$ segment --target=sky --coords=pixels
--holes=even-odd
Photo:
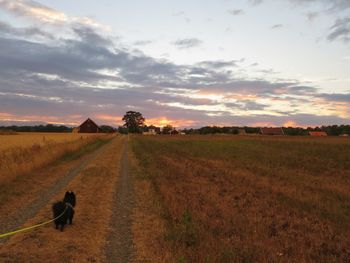
[[[296,126],[302,127],[337,124],[350,124],[350,0],[231,0],[132,0],[126,1],[44,0],[40,1],[24,0],[0,0],[0,125],[48,123],[71,125],[78,125],[89,116],[99,124],[117,126],[122,124],[121,117],[128,111],[140,111],[146,119],[146,124],[163,126],[169,124],[179,128],[213,125],[224,126]]]

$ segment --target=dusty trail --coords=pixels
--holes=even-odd
[[[28,220],[36,215],[40,210],[43,206],[47,204],[47,201],[57,194],[65,187],[92,161],[98,156],[102,154],[110,143],[108,143],[95,151],[87,158],[82,161],[76,166],[69,170],[64,176],[59,178],[51,187],[42,189],[42,191],[38,194],[36,199],[23,209],[19,210],[13,215],[11,215],[11,218],[0,218],[0,228],[3,234],[4,233],[15,230],[19,228]],[[9,239],[8,238],[0,239],[0,244],[4,243]]]
[[[131,216],[134,203],[133,194],[133,184],[131,176],[129,173],[128,152],[128,143],[127,139],[124,143],[121,161],[119,179],[117,182],[113,203],[113,212],[110,224],[111,232],[107,238],[106,257],[106,262],[121,263],[129,262],[133,257],[134,252],[133,245],[133,240],[131,226],[132,225]]]

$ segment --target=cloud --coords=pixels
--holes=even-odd
[[[320,15],[319,12],[308,12],[307,14],[306,12],[306,16],[308,20],[308,21],[312,22],[313,21]]]
[[[345,17],[347,18],[337,19],[334,24],[331,28],[331,31],[327,37],[328,40],[332,41],[337,40],[341,40],[347,43],[348,42],[350,41],[350,17]]]
[[[174,42],[173,43],[177,48],[182,49],[187,49],[197,47],[201,45],[202,43],[202,41],[196,38],[184,38],[186,39],[181,39],[177,40]]]
[[[20,28],[14,27],[9,24],[2,21],[0,21],[0,33],[7,35],[15,35],[19,37],[43,37],[49,39],[54,39],[54,37],[50,34],[38,28],[34,27],[24,27]]]
[[[138,40],[140,41],[135,41],[133,44],[133,45],[138,46],[145,46],[153,43],[153,41],[149,40]]]
[[[350,101],[350,93],[332,93],[328,94],[326,93],[317,94],[319,95],[317,96],[320,97],[330,101],[345,102],[349,103]],[[350,109],[350,104],[349,107]]]
[[[63,23],[68,22],[68,17],[63,13],[47,7],[35,1],[25,0],[19,0],[15,1],[11,0],[0,0],[0,6],[17,15],[29,17],[43,22],[50,23]]]
[[[318,3],[324,5],[327,9],[329,11],[337,11],[346,9],[350,8],[350,2],[347,0],[331,0],[333,1],[325,0],[288,0],[291,2],[297,4],[311,4]]]
[[[234,16],[241,15],[245,14],[244,13],[244,10],[240,9],[231,9],[233,10],[228,10],[228,13]]]
[[[254,5],[257,5],[262,3],[264,1],[262,0],[248,0],[248,2]]]
[[[2,22],[0,28],[2,35],[0,39],[0,113],[0,120],[21,120],[25,121],[44,120],[56,122],[76,123],[89,116],[96,118],[101,123],[118,125],[117,119],[130,109],[141,111],[148,118],[155,120],[169,119],[179,127],[183,123],[199,126],[203,125],[222,124],[228,125],[239,124],[247,125],[260,122],[273,122],[277,125],[292,119],[298,123],[320,123],[331,120],[335,123],[341,122],[350,114],[347,107],[348,94],[322,94],[313,85],[307,86],[297,81],[283,80],[272,81],[262,78],[240,77],[241,60],[207,60],[189,65],[177,64],[167,60],[153,58],[104,34],[101,30],[87,23],[66,23],[66,27],[70,30],[71,34],[58,37],[54,41],[50,41],[50,36],[55,34],[55,30],[49,27],[47,35],[40,27],[17,28]],[[10,7],[11,1],[0,1],[2,6],[6,3],[7,9],[22,15],[35,16],[28,8],[32,7],[49,12],[55,12],[50,9],[31,1],[17,1],[12,3],[27,4],[26,8],[16,5]],[[199,46],[202,42],[195,38],[177,40],[178,48],[189,48]],[[42,41],[36,41],[36,37],[42,37]]]
[[[68,16],[62,12],[56,10],[43,5],[36,1],[30,0],[0,0],[0,6],[11,13],[21,17],[26,17],[39,22],[52,25],[63,26],[69,24],[83,25],[97,28],[109,31],[110,28],[88,17],[78,17]]]
[[[276,25],[272,25],[271,28],[272,29],[278,29],[284,27],[284,25],[282,24],[274,24]]]

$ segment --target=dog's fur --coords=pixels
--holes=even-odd
[[[69,191],[68,190],[65,194],[63,201],[63,202],[68,203],[70,203],[74,208],[76,204],[76,197],[74,193],[75,192]]]
[[[69,220],[69,224],[73,224],[74,211],[74,207],[76,204],[76,198],[74,192],[70,191],[69,192],[67,191],[64,197],[63,201],[59,201],[53,204],[52,209],[54,218],[58,217],[60,215],[64,212],[64,214],[60,217],[54,220],[56,228],[57,230],[60,226],[60,229],[62,232],[65,225],[66,225]]]

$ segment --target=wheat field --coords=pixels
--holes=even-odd
[[[24,132],[22,133],[18,133],[11,135],[0,135],[0,152],[13,148],[20,147],[24,148],[29,147],[35,144],[40,145],[44,145],[50,143],[55,143],[70,142],[82,138],[86,138],[95,135],[91,134],[65,133],[34,133]]]
[[[108,135],[102,134],[85,134],[63,133],[20,133],[13,135],[0,135],[0,182],[5,183],[15,179],[17,176],[24,175],[44,166],[68,154],[73,153],[82,148],[100,141],[108,139],[112,136]]]

